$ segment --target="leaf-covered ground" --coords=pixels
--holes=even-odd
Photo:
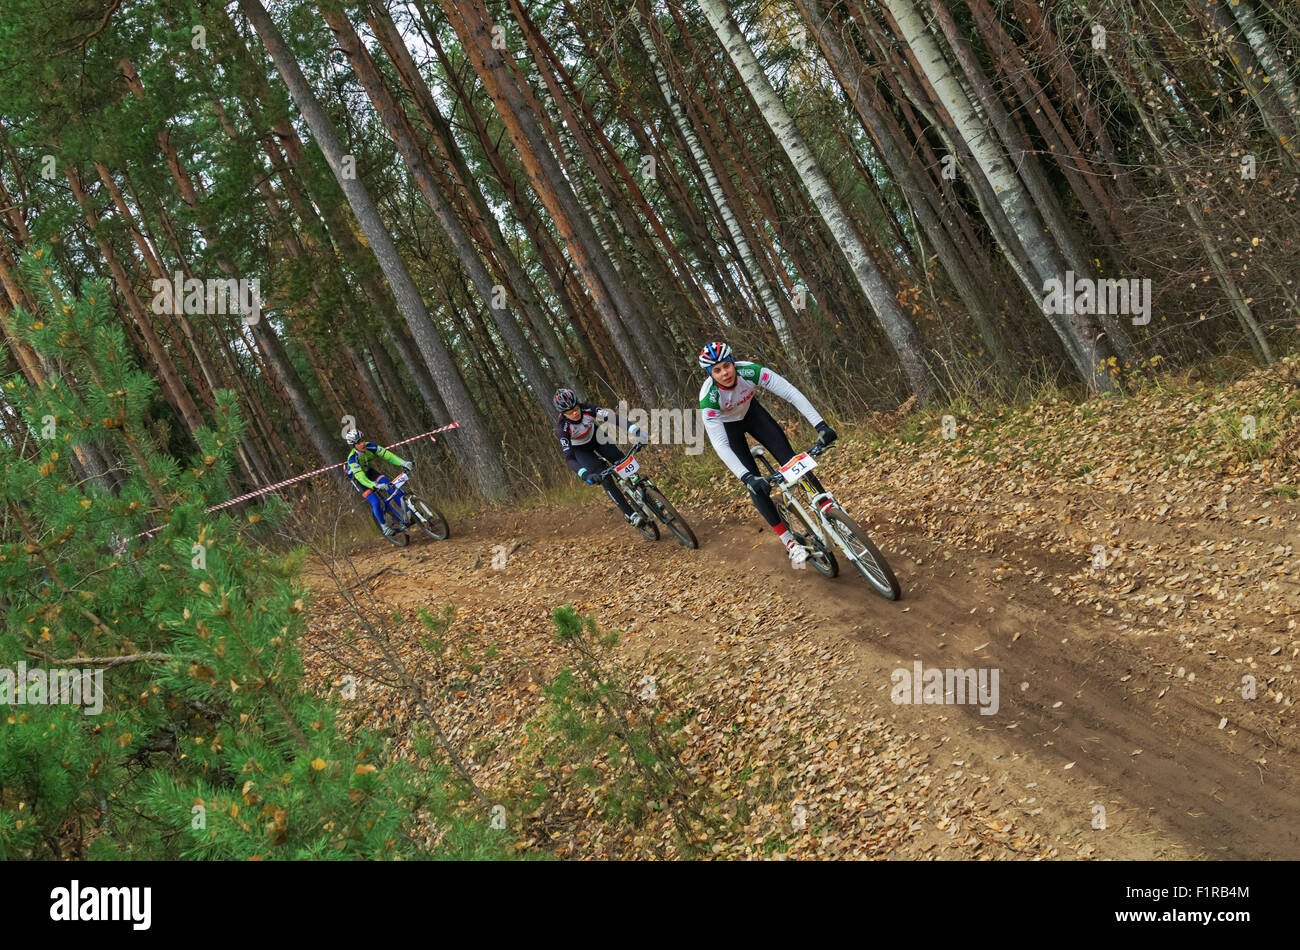
[[[668,815],[659,811],[638,825],[605,815],[600,790],[574,780],[583,763],[548,760],[536,738],[545,714],[542,688],[569,660],[551,632],[550,612],[565,603],[622,633],[617,662],[627,684],[653,684],[646,702],[688,717],[682,759],[702,789],[713,830],[702,851],[721,857],[859,858],[1300,857],[1300,810],[1295,721],[1300,503],[1300,364],[1294,358],[1227,384],[1165,380],[1123,400],[1048,398],[1026,408],[915,413],[851,427],[822,465],[831,488],[889,555],[905,591],[902,602],[887,603],[846,572],[834,581],[790,568],[783,552],[722,467],[666,449],[647,452],[646,466],[694,524],[702,548],[688,551],[669,538],[652,545],[620,522],[599,490],[582,493],[573,504],[481,514],[454,523],[452,540],[395,549],[376,538],[350,551],[369,610],[405,612],[406,621],[390,623],[394,646],[436,699],[436,716],[491,799],[512,803],[506,823],[521,850],[582,858],[681,857]],[[908,705],[891,703],[892,671],[932,667],[998,670],[1001,702],[992,716],[971,705]],[[309,666],[321,688],[337,687],[350,668],[336,647],[355,623],[317,563],[310,573],[318,595]],[[386,730],[401,747],[416,715],[393,689],[361,676],[354,719]],[[450,627],[431,633],[410,616],[456,606]]]

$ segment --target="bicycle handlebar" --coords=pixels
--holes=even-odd
[[[805,452],[814,458],[818,457],[831,447],[830,445],[823,443],[820,437]],[[760,476],[760,479],[767,482],[772,485],[782,485],[786,482],[784,476],[778,466],[776,471],[769,475]]]
[[[392,478],[385,476],[381,476],[383,482],[376,480],[375,489],[384,489],[386,497],[390,497],[398,491],[404,491],[410,484],[413,473],[411,470],[403,470],[400,474]],[[399,486],[395,484],[397,478],[401,478],[403,474],[407,476],[405,483]]]
[[[633,442],[632,446],[623,458],[597,473],[593,476],[597,482],[603,481],[605,478],[614,473],[616,468],[622,465],[635,455],[638,451],[648,443],[640,442]]]

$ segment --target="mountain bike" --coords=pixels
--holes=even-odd
[[[391,481],[391,492],[381,499],[381,510],[385,523],[394,529],[392,534],[384,536],[395,546],[404,547],[409,541],[409,529],[416,526],[434,541],[447,539],[450,535],[448,523],[442,513],[405,488],[410,478],[410,472],[404,472]]]
[[[615,486],[623,495],[634,510],[638,510],[645,516],[645,522],[637,528],[648,540],[655,541],[661,539],[656,519],[668,527],[681,544],[689,548],[698,548],[698,541],[692,529],[662,493],[646,476],[639,474],[639,463],[634,456],[641,446],[634,444],[624,458],[593,476],[598,483],[611,474],[616,475]]]
[[[807,451],[797,454],[779,468],[769,459],[762,446],[753,446],[751,452],[765,472],[761,477],[781,492],[772,494],[772,500],[782,521],[808,553],[807,562],[826,577],[836,577],[840,570],[833,549],[838,549],[858,570],[873,589],[888,600],[898,600],[901,595],[901,588],[886,559],[861,527],[849,516],[832,496],[832,504],[823,513],[812,500],[816,493],[806,477],[817,465],[817,460],[829,447],[818,440]],[[799,497],[806,494],[811,513],[805,508]]]

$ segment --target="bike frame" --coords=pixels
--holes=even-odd
[[[597,480],[597,484],[603,482],[604,478],[613,474],[620,484],[620,490],[627,489],[626,493],[634,506],[640,509],[641,514],[648,518],[654,519],[654,513],[645,497],[646,486],[652,484],[647,477],[638,474],[628,478],[622,476],[616,470],[636,455],[644,443],[634,443],[624,457],[601,471]]]
[[[617,468],[623,465],[630,459],[634,457],[644,443],[634,443],[623,458],[599,472],[597,478],[597,483],[602,482],[605,478],[612,474],[624,483],[635,486],[646,479],[641,476],[636,476],[632,479],[625,478],[617,473]]]
[[[820,509],[812,501],[816,494],[815,490],[808,484],[805,475],[792,485],[788,484],[779,469],[779,465],[774,465],[778,470],[771,475],[761,477],[771,485],[780,489],[787,503],[799,511],[804,520],[815,533],[823,545],[829,549],[833,548],[843,551],[843,547],[827,536],[832,534]],[[818,459],[829,447],[818,440],[805,452],[809,455]],[[810,517],[794,490],[797,487],[803,489],[815,517]],[[852,559],[852,555],[845,551],[843,552]],[[836,501],[836,506],[844,510]]]
[[[395,479],[389,483],[395,485],[395,490],[390,494],[381,496],[382,503],[381,510],[389,510],[407,529],[411,527],[405,503],[406,493],[405,488],[406,480],[399,485]],[[409,473],[404,473],[396,479],[409,479]]]

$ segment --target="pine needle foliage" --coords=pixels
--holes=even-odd
[[[133,360],[103,284],[86,284],[75,298],[59,286],[44,250],[27,256],[21,272],[36,312],[15,311],[14,330],[55,370],[36,388],[15,377],[3,383],[6,402],[20,410],[39,451],[1,441],[0,609],[5,616],[0,638],[0,683],[0,858],[395,859],[425,857],[487,858],[507,856],[505,836],[471,808],[436,758],[397,759],[382,740],[363,732],[343,733],[330,702],[305,688],[299,647],[304,631],[303,597],[289,560],[270,553],[251,535],[277,516],[275,504],[241,516],[206,511],[227,495],[227,479],[242,426],[232,394],[221,391],[211,425],[196,434],[197,453],[182,462],[159,451],[147,412],[158,386]],[[55,671],[84,671],[82,703],[48,702]],[[117,463],[111,477],[87,478],[76,460],[89,447]],[[95,676],[102,678],[102,709],[87,701]]]

